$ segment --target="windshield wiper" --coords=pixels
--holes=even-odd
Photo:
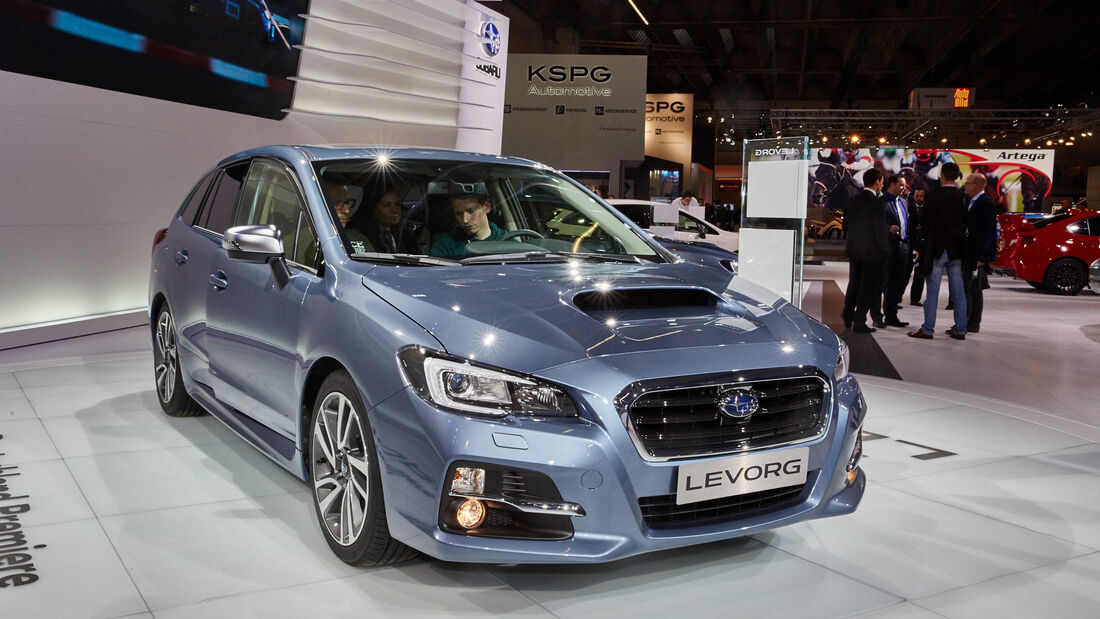
[[[353,260],[373,263],[386,264],[416,266],[450,266],[459,265],[458,261],[412,254],[394,253],[357,252],[350,255]]]
[[[636,256],[621,254],[606,254],[555,252],[537,252],[527,252],[480,255],[462,259],[460,263],[464,265],[481,264],[540,263],[564,263],[572,261],[595,262],[607,263],[614,262],[641,263],[640,259]]]

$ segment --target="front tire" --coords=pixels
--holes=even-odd
[[[197,402],[187,394],[183,382],[179,359],[176,333],[171,311],[165,305],[158,314],[155,325],[153,346],[156,389],[161,408],[167,415],[175,417],[189,417],[202,415],[206,413]]]
[[[356,386],[347,371],[337,370],[325,379],[315,400],[310,431],[310,466],[315,510],[323,535],[334,554],[347,563],[358,566],[379,566],[404,561],[416,555],[415,551],[390,537],[386,519],[380,474],[372,431]]]
[[[1044,275],[1043,285],[1052,293],[1062,295],[1075,295],[1087,284],[1087,270],[1084,264],[1070,258],[1063,258],[1050,263]]]

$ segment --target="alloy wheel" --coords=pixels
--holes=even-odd
[[[361,420],[351,401],[343,393],[331,392],[324,399],[315,417],[312,435],[312,476],[317,507],[329,535],[339,545],[348,546],[356,542],[363,530],[370,501],[369,484],[369,457]]]
[[[155,378],[158,395],[163,403],[167,403],[171,400],[174,393],[178,364],[178,360],[173,320],[170,313],[166,311],[161,313],[157,323],[155,343],[156,343],[157,362],[155,366]]]

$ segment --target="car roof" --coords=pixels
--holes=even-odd
[[[534,167],[549,167],[525,158],[434,148],[375,146],[369,145],[271,145],[248,149],[227,157],[219,162],[219,166],[251,157],[262,156],[272,156],[288,160],[293,160],[304,156],[311,161],[355,159],[373,159],[384,155],[394,159],[419,159],[497,163]]]

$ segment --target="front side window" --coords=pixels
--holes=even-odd
[[[690,232],[695,233],[699,232],[702,226],[697,220],[681,212],[679,216],[678,222],[676,230],[680,232]]]
[[[662,260],[659,253],[607,207],[570,180],[551,170],[508,164],[406,159],[364,159],[318,162],[314,164],[331,218],[343,235],[349,254],[359,254],[361,259],[377,259],[376,254],[393,254],[460,259],[481,255],[524,254],[602,254],[633,259]]]
[[[317,250],[316,237],[311,228],[295,183],[286,169],[277,163],[257,159],[249,171],[233,225],[273,225],[281,232],[287,261],[313,266]]]

